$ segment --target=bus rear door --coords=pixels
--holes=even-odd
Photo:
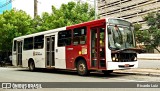
[[[48,36],[45,38],[46,42],[45,45],[46,43],[46,65],[47,67],[51,67],[55,66],[55,37],[53,34],[52,36]]]
[[[15,40],[14,42],[14,46],[12,56],[12,64],[15,66],[22,66],[22,41],[19,41]]]

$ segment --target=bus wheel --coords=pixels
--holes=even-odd
[[[103,70],[102,72],[106,75],[108,75],[112,73],[114,71],[112,70]]]
[[[79,60],[77,64],[77,71],[78,75],[83,76],[88,75],[89,71],[88,72],[87,66],[84,60]]]
[[[30,61],[29,64],[29,70],[31,71],[35,71],[35,66],[34,61]]]

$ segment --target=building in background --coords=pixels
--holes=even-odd
[[[127,20],[133,23],[133,24],[137,23],[142,24],[142,29],[147,29],[148,27],[146,23],[143,19],[143,17],[147,14],[151,12],[160,12],[160,0],[98,0],[98,13],[100,17],[100,18],[109,17],[113,17],[122,18]],[[155,50],[150,50],[150,52],[159,53]]]
[[[147,26],[144,20],[143,19],[143,18],[147,13],[152,12],[159,12],[160,10],[160,0],[98,0],[98,13],[101,18],[106,17],[106,16],[109,17],[114,17],[123,18],[128,20],[133,23],[138,23],[142,24],[142,28],[145,29],[147,28]]]
[[[6,10],[11,10],[12,8],[12,0],[0,0],[0,14],[4,13],[2,12]]]

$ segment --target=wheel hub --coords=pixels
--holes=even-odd
[[[80,64],[79,66],[79,70],[80,72],[84,72],[85,70],[85,65],[84,64]]]

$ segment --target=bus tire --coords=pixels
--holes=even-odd
[[[114,71],[112,70],[103,70],[102,73],[103,71],[104,75],[108,75],[112,73]]]
[[[89,74],[89,72],[87,68],[86,62],[82,59],[80,60],[79,60],[76,66],[77,67],[77,71],[78,75],[83,76],[85,76]]]
[[[35,65],[34,61],[30,61],[29,64],[29,70],[31,71],[35,71]]]

